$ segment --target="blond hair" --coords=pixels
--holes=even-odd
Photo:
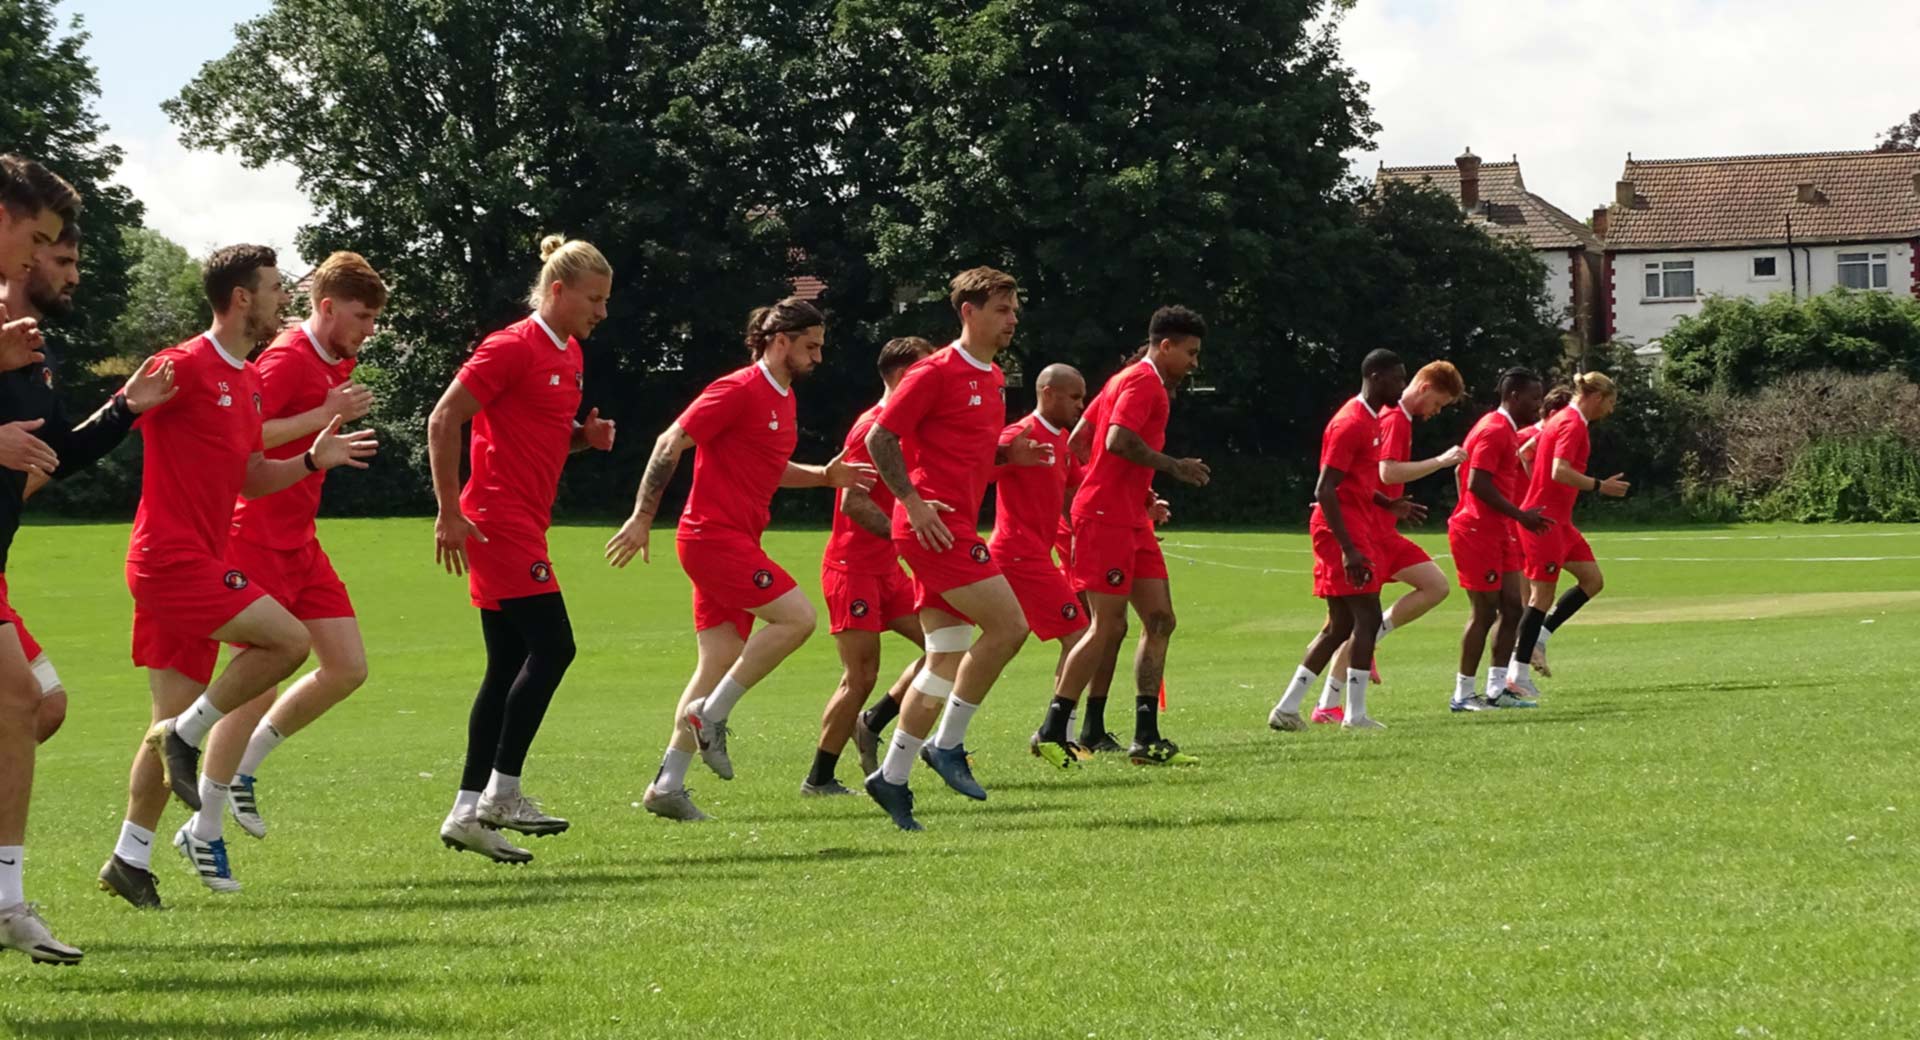
[[[1609,399],[1616,399],[1618,395],[1618,386],[1608,375],[1595,371],[1588,371],[1577,374],[1572,381],[1576,396],[1585,397],[1590,396]]]
[[[359,254],[348,251],[338,251],[328,256],[314,271],[310,295],[316,306],[320,300],[330,298],[359,303],[375,309],[384,308],[388,300],[388,287],[369,263]]]
[[[550,286],[556,282],[572,286],[581,278],[593,275],[612,276],[611,266],[601,252],[589,242],[554,234],[543,237],[540,243],[540,254],[543,265],[528,295],[528,306],[536,311],[545,304]]]

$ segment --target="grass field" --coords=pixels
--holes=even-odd
[[[73,690],[72,721],[42,754],[30,845],[29,895],[88,961],[69,971],[0,958],[0,1025],[18,1037],[492,1036],[879,1037],[1911,1037],[1920,1035],[1920,721],[1912,692],[1920,633],[1920,528],[1748,528],[1594,533],[1610,589],[1552,643],[1557,669],[1541,711],[1455,717],[1446,712],[1464,598],[1386,641],[1374,710],[1386,733],[1269,733],[1263,719],[1316,623],[1304,536],[1168,530],[1179,616],[1164,729],[1204,763],[1169,773],[1101,761],[1073,776],[1048,773],[1024,749],[1047,698],[1054,648],[1030,645],[988,701],[970,740],[990,801],[970,804],[916,771],[925,835],[902,835],[864,798],[818,803],[796,797],[837,667],[825,630],[734,712],[737,781],[722,784],[696,764],[692,784],[716,823],[674,826],[638,809],[693,653],[685,582],[671,556],[621,574],[597,564],[603,528],[556,529],[552,549],[574,617],[581,653],[535,747],[525,783],[575,830],[531,843],[538,861],[513,869],[441,848],[435,831],[453,796],[480,638],[461,583],[436,572],[425,520],[324,523],[323,537],[363,611],[373,678],[343,709],[278,750],[260,778],[272,836],[261,844],[227,828],[244,894],[211,896],[168,849],[155,855],[168,912],[138,914],[93,887],[122,813],[125,766],[148,709],[143,677],[128,665],[123,527],[27,527],[13,557],[14,598]],[[811,589],[823,534],[772,533],[768,546]]]

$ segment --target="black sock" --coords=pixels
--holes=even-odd
[[[1553,610],[1545,619],[1544,628],[1549,631],[1555,631],[1581,609],[1590,599],[1583,589],[1577,585],[1561,596]]]
[[[823,749],[816,749],[812,768],[807,779],[808,783],[817,786],[822,786],[833,783],[836,779],[835,773],[840,754],[836,752],[829,752]]]
[[[509,691],[527,656],[526,644],[515,627],[500,610],[479,611],[486,658],[485,671],[470,712],[467,749],[460,785],[461,790],[483,791],[488,783],[500,741],[503,718]]]
[[[1158,699],[1157,694],[1136,696],[1136,707],[1134,741],[1139,744],[1149,744],[1161,739],[1157,724]]]
[[[1043,741],[1056,742],[1066,742],[1069,737],[1069,720],[1077,706],[1075,701],[1056,696],[1050,701],[1039,735]]]
[[[1528,605],[1521,619],[1518,640],[1516,645],[1513,659],[1523,664],[1530,662],[1540,632],[1546,618],[1545,612]]]
[[[1089,695],[1082,704],[1081,740],[1082,744],[1091,744],[1102,739],[1106,734],[1106,725],[1104,715],[1107,699],[1105,695],[1097,696]]]
[[[501,613],[513,624],[527,648],[525,660],[509,689],[503,711],[493,768],[504,775],[520,776],[531,745],[540,728],[551,701],[575,655],[575,644],[565,604],[560,592],[502,600]]]
[[[862,713],[863,722],[871,732],[879,733],[898,716],[900,709],[900,702],[883,695],[877,702]]]

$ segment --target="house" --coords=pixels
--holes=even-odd
[[[1430,186],[1455,198],[1471,222],[1500,237],[1528,246],[1547,267],[1547,293],[1562,326],[1582,346],[1601,339],[1599,297],[1601,287],[1602,245],[1600,237],[1580,221],[1526,188],[1518,161],[1485,163],[1469,149],[1448,165],[1388,167],[1382,164],[1376,174],[1376,184],[1395,182]]]
[[[1698,313],[1706,296],[1719,295],[1761,298],[1780,292],[1801,299],[1840,288],[1920,295],[1920,153],[1859,151],[1664,160],[1627,160],[1612,205],[1594,212],[1594,225],[1605,240],[1603,335],[1652,347],[1680,316]]]

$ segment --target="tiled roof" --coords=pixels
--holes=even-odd
[[[824,292],[827,287],[825,282],[813,275],[800,275],[791,279],[793,294],[801,299],[810,300],[818,299]]]
[[[1541,250],[1561,250],[1581,246],[1598,251],[1602,247],[1599,239],[1585,224],[1525,188],[1518,162],[1482,162],[1479,174],[1480,205],[1469,219],[1495,233]],[[1375,183],[1398,182],[1413,184],[1428,183],[1457,200],[1461,198],[1459,169],[1455,163],[1427,166],[1379,167]]]
[[[1914,180],[1920,172],[1920,153],[1859,151],[1733,157],[1627,161],[1620,179],[1632,182],[1635,199],[1632,206],[1610,206],[1606,242],[1610,250],[1783,244],[1789,217],[1795,242],[1885,241],[1920,236],[1920,195]],[[1811,184],[1818,194],[1812,202],[1800,202],[1800,184]]]

